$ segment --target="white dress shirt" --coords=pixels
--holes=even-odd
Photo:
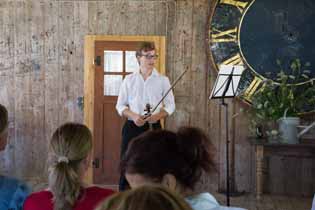
[[[122,116],[123,111],[128,108],[133,112],[142,115],[146,114],[146,104],[150,104],[151,108],[155,107],[171,86],[168,78],[165,76],[159,74],[155,68],[145,82],[140,72],[135,72],[126,76],[120,88],[119,94],[116,106],[118,113]],[[170,115],[175,111],[175,105],[174,96],[172,91],[170,91],[163,101],[154,112],[153,114],[160,112],[161,107]]]

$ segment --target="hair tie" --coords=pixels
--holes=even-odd
[[[62,162],[69,163],[69,161],[68,157],[64,156],[59,156],[58,159],[58,161],[56,162],[61,163]]]

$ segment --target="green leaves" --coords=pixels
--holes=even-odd
[[[308,82],[311,71],[309,70],[300,70],[305,67],[310,66],[309,61],[302,65],[300,59],[293,60],[290,66],[291,70],[291,74],[286,74],[281,67],[281,62],[278,58],[275,62],[279,65],[280,69],[279,73],[277,74],[276,83],[270,80],[264,81],[263,87],[258,91],[254,95],[252,99],[252,116],[256,123],[270,121],[275,121],[282,117],[287,109],[287,116],[296,116],[304,110],[305,106],[315,107],[315,89],[313,80]],[[297,85],[303,83],[307,82],[308,83],[301,85]]]

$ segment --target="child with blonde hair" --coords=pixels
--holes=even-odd
[[[134,189],[122,192],[119,193],[111,197],[99,206],[96,210],[192,210],[188,203],[184,199],[173,193],[167,189],[161,186],[155,185],[157,186],[150,185],[144,186]]]
[[[113,193],[112,190],[100,188],[95,186],[91,187],[84,187],[82,181],[84,173],[87,169],[88,165],[88,156],[92,147],[92,136],[90,130],[84,125],[76,123],[66,123],[57,129],[53,135],[50,144],[50,149],[49,158],[50,162],[49,175],[49,188],[50,189],[31,194],[24,203],[24,210],[93,210],[97,205],[102,200]]]

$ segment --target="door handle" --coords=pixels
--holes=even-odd
[[[99,161],[100,163],[99,158],[95,158],[92,162],[93,167],[95,168],[99,168]]]
[[[96,56],[96,58],[94,60],[94,64],[97,66],[101,66],[101,57],[100,56]]]

